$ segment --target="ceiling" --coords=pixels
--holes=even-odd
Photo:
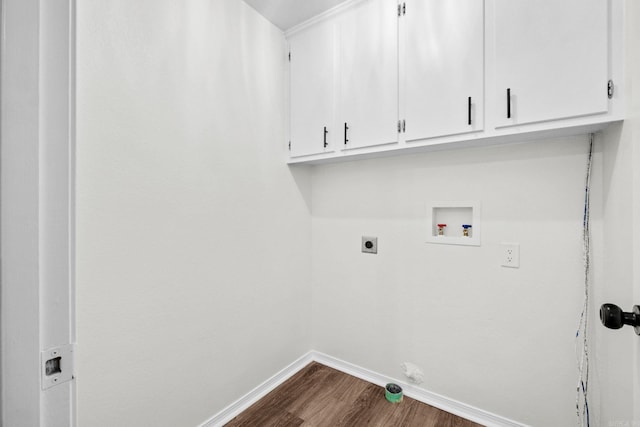
[[[347,0],[243,0],[256,10],[276,26],[285,31],[293,27],[342,3]]]

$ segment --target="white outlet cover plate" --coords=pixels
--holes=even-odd
[[[520,245],[517,243],[501,243],[500,247],[501,249],[501,266],[511,268],[519,268],[520,264]]]

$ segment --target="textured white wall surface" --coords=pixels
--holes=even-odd
[[[626,55],[627,61],[627,71],[629,90],[628,114],[626,124],[632,128],[632,133],[627,143],[633,147],[633,156],[629,160],[632,165],[632,196],[634,200],[633,237],[633,254],[634,266],[632,282],[635,290],[633,304],[640,305],[640,166],[640,118],[640,24],[640,3],[631,0],[627,0],[627,26],[628,30]],[[631,357],[634,364],[634,411],[633,418],[636,422],[640,422],[640,375],[640,339],[634,339],[635,354]]]
[[[390,376],[402,378],[400,364],[407,360],[420,366],[425,372],[423,388],[533,426],[575,424],[575,388],[577,383],[574,338],[583,296],[583,270],[581,235],[587,136],[500,147],[473,149],[328,165],[313,169],[313,348]],[[591,365],[590,384],[591,426],[635,425],[640,422],[640,342],[631,330],[611,331],[600,325],[597,312],[602,303],[613,302],[630,311],[633,304],[640,304],[640,167],[640,93],[639,32],[640,8],[635,1],[626,1],[625,82],[621,86],[627,95],[627,121],[613,125],[597,138],[592,187],[592,282],[589,312]],[[434,200],[480,200],[482,204],[482,246],[478,248],[425,244],[425,204]],[[499,242],[520,242],[521,269],[500,268]],[[379,254],[375,256],[359,253],[360,235],[378,236]]]
[[[584,136],[498,147],[442,152],[322,166],[313,171],[313,348],[396,378],[402,378],[401,363],[408,360],[424,370],[423,388],[529,425],[574,425],[576,373],[574,338],[582,301],[583,269],[581,236],[588,137]],[[426,202],[481,200],[482,245],[478,247],[427,244]],[[602,154],[595,152],[593,203],[594,239],[599,237],[602,196]],[[517,269],[501,268],[500,242],[520,242],[521,267]],[[378,236],[378,255],[361,254],[359,248],[361,235]]]
[[[39,373],[33,367],[38,366],[40,345],[39,300],[40,271],[39,258],[39,160],[39,99],[38,95],[39,65],[38,17],[40,12],[37,1],[5,0],[2,4],[2,46],[0,66],[0,151],[0,255],[0,378],[1,382],[0,425],[18,424],[37,425],[40,416],[41,400]]]
[[[423,388],[535,427],[574,425],[576,370],[574,338],[583,297],[582,216],[588,141],[587,135],[504,146],[419,154],[312,167],[286,167],[286,53],[283,34],[240,0],[140,0],[78,1],[77,209],[78,419],[80,426],[192,426],[204,421],[311,348],[392,377],[402,378],[401,362],[412,362],[424,371]],[[597,136],[592,189],[593,285],[590,318],[592,337],[592,425],[608,425],[638,419],[638,345],[627,331],[604,331],[596,313],[600,303],[615,302],[628,309],[639,295],[637,226],[640,181],[637,95],[631,104],[632,119]],[[481,200],[482,242],[480,247],[425,244],[427,202]],[[501,268],[500,242],[520,242],[520,269]],[[360,236],[378,236],[378,255],[360,254]],[[638,40],[628,35],[627,55],[631,57]],[[637,92],[637,78],[628,77],[627,90]],[[635,394],[630,371],[635,362]]]
[[[632,0],[626,0],[626,14],[625,63],[627,106],[625,123],[609,127],[605,135],[606,143],[604,147],[604,180],[603,221],[604,225],[603,254],[603,280],[596,288],[596,296],[600,297],[598,303],[604,302],[617,304],[627,312],[640,302],[640,60],[640,4]],[[613,425],[640,425],[640,340],[628,326],[619,331],[610,331],[599,327],[595,339],[597,368],[595,375],[598,382],[594,392],[602,396],[603,410],[608,416],[601,419]]]
[[[192,426],[201,423],[309,350],[310,272],[310,213],[307,205],[308,185],[304,170],[290,171],[286,164],[284,91],[286,58],[283,34],[240,0],[195,0],[181,3],[172,0],[78,1],[78,105],[77,168],[78,420],[80,426]]]

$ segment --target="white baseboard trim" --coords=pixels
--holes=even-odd
[[[424,389],[411,384],[388,377],[353,364],[316,351],[311,351],[311,356],[313,360],[317,362],[366,381],[383,387],[389,383],[395,383],[401,385],[405,395],[419,401],[466,419],[488,427],[527,427],[526,425],[489,412]]]
[[[230,421],[288,379],[307,365],[313,361],[312,352],[308,352],[289,365],[237,400],[200,425],[199,427],[217,427],[222,426]]]
[[[391,378],[364,368],[317,351],[310,351],[225,408],[198,427],[220,427],[231,420],[310,363],[314,361],[353,376],[382,387],[391,382],[401,385],[405,395],[419,401],[461,417],[488,427],[527,427],[526,425],[466,404],[436,393],[431,392],[411,384]]]

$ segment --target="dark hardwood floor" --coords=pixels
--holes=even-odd
[[[396,426],[409,427],[413,426],[428,427],[474,427],[480,425],[464,419],[404,396],[402,402],[394,404],[385,400],[385,389],[315,362],[310,364],[227,424],[226,427],[283,427],[292,426],[319,427]]]

